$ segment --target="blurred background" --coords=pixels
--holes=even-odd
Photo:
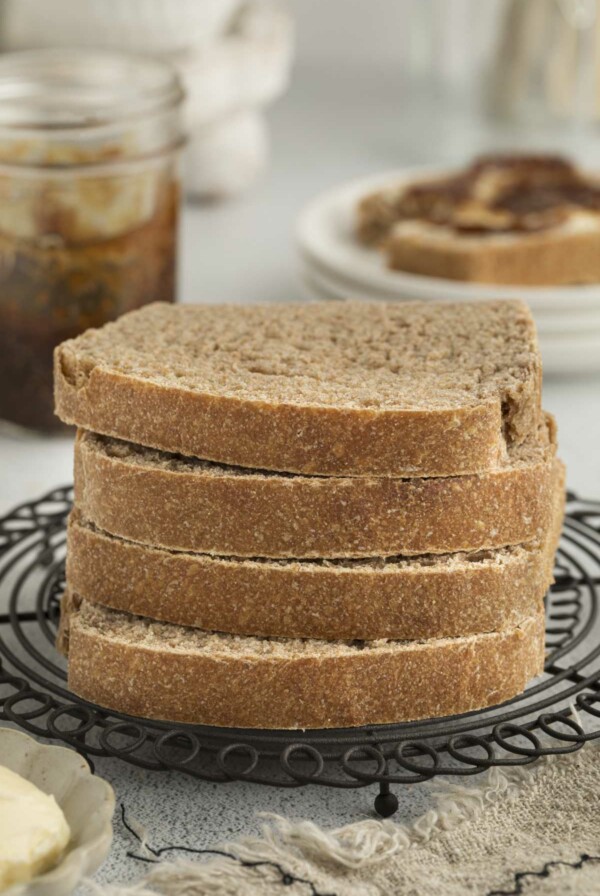
[[[0,189],[9,240],[0,250],[0,269],[17,278],[18,291],[11,299],[0,281],[0,305],[10,350],[26,342],[50,294],[61,293],[60,328],[42,318],[31,348],[49,353],[52,344],[79,329],[117,314],[162,290],[165,298],[188,302],[239,302],[303,300],[320,296],[298,248],[298,221],[308,203],[350,181],[418,166],[460,167],[482,151],[525,150],[563,153],[592,170],[600,170],[597,152],[600,129],[600,4],[595,0],[382,0],[354,4],[341,0],[56,0],[2,0],[0,17]],[[579,288],[589,313],[581,318],[571,293],[549,295],[563,310],[550,327],[568,331],[558,353],[547,348],[548,407],[558,413],[572,485],[600,495],[600,473],[591,462],[590,429],[600,417],[597,376],[600,365],[600,285]],[[70,478],[70,436],[39,439],[28,424],[25,431],[4,428],[0,441],[0,462],[16,473],[0,492],[2,507]],[[85,139],[74,146],[54,145],[51,157],[14,144],[14,117],[21,116],[21,103],[40,99],[55,128],[60,111],[48,100],[57,83],[65,89],[69,111]],[[182,103],[172,82],[161,99],[133,64],[125,76],[114,57],[98,58],[98,52],[150,55],[178,79],[186,96]],[[77,227],[93,229],[95,258],[90,275],[96,285],[108,270],[110,301],[104,304],[90,297]],[[48,70],[23,73],[10,54],[39,49],[56,51]],[[13,355],[0,388],[20,410],[28,404],[13,384],[20,381]],[[111,145],[85,138],[104,117],[118,129]],[[120,222],[124,207],[129,228],[150,222],[149,236],[135,242],[123,224],[107,226],[114,213]],[[146,168],[148,138],[166,163],[160,170]],[[48,120],[27,123],[29,137],[48,139]],[[111,187],[110,216],[98,198],[100,182]],[[71,316],[88,302],[93,304],[93,317]],[[113,237],[115,254],[106,265],[102,252]],[[175,195],[182,198],[179,227],[173,204]],[[153,130],[158,108],[169,120]],[[135,177],[121,166],[131,158],[137,167]],[[38,356],[31,353],[21,368],[29,371]],[[154,277],[149,259],[163,259]],[[135,272],[146,272],[143,289]],[[57,288],[39,288],[47,279]]]
[[[295,214],[320,189],[358,176],[414,164],[462,163],[483,149],[531,147],[564,151],[592,164],[595,159],[600,111],[600,19],[596,0],[382,0],[371,3],[305,0],[5,0],[0,6],[0,40],[5,51],[54,46],[98,47],[154,54],[175,64],[187,93],[185,125],[190,139],[185,162],[187,194],[198,201],[242,197],[236,207],[212,208],[186,221],[183,231],[181,297],[186,301],[240,300],[239,270],[244,270],[244,299],[267,300],[289,296]],[[211,249],[226,245],[235,249],[235,263],[223,264],[220,252]],[[203,245],[203,265],[195,263],[194,246]]]

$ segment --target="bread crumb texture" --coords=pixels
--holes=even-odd
[[[251,306],[151,305],[62,344],[56,351],[56,412],[67,422],[152,447],[248,467],[321,474],[444,475],[492,467],[508,445],[534,438],[540,419],[541,366],[533,321],[526,305],[513,301],[463,304],[337,302]]]
[[[473,405],[525,381],[537,357],[532,320],[524,305],[517,302],[449,304],[329,303],[250,306],[172,306],[158,302],[63,344],[64,375],[80,386],[99,365],[164,385],[250,400],[337,408],[394,409],[432,409]]]

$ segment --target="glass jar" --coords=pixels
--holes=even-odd
[[[52,355],[55,344],[152,301],[174,301],[179,198],[179,150],[182,144],[181,106],[183,94],[177,75],[168,64],[142,57],[96,51],[59,49],[10,54],[0,57],[0,419],[39,430],[58,429],[61,425],[53,413]]]

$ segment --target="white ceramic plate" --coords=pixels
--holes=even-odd
[[[39,743],[24,733],[0,727],[0,763],[30,781],[44,792],[53,795],[64,813],[71,830],[71,840],[61,861],[54,868],[25,884],[15,885],[4,892],[3,896],[66,896],[72,892],[83,877],[93,873],[107,856],[112,840],[112,819],[115,803],[113,790],[107,782],[92,774],[86,761],[73,750],[58,746]]]
[[[355,238],[353,230],[356,204],[367,193],[401,182],[447,174],[447,169],[429,168],[402,169],[351,182],[323,194],[311,202],[300,214],[297,224],[297,240],[300,251],[305,260],[333,274],[344,277],[357,287],[388,295],[390,299],[396,298],[446,301],[469,300],[474,301],[504,298],[523,298],[538,315],[568,310],[572,315],[586,309],[590,311],[600,308],[600,284],[557,287],[533,287],[503,286],[469,283],[392,271],[386,268],[380,252],[363,246]]]

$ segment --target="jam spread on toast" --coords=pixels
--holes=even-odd
[[[416,220],[443,226],[459,233],[474,235],[538,232],[564,223],[574,211],[600,212],[600,182],[592,181],[568,160],[559,156],[493,154],[479,157],[466,169],[448,177],[415,183],[394,193],[381,193],[363,199],[359,211],[359,237],[368,243],[381,242],[398,221]]]

